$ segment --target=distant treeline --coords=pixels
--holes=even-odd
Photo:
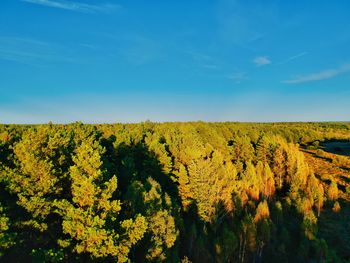
[[[0,125],[0,262],[9,262],[240,262],[350,262],[350,243],[345,242],[350,238],[349,200],[350,187],[341,190],[334,179],[325,181],[312,170],[305,158],[302,148],[309,146],[317,148],[320,141],[331,139],[350,140],[350,123],[280,123],[266,124],[244,123],[158,123],[146,122],[138,124],[121,124],[87,125],[80,123],[65,125]],[[338,214],[330,224],[339,224],[347,219],[349,226],[337,243],[329,241],[327,231],[321,232],[319,221],[327,214]]]

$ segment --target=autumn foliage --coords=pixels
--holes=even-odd
[[[263,262],[345,262],[350,259],[349,230],[343,230],[337,244],[328,229],[333,227],[336,232],[343,226],[343,217],[349,216],[349,177],[348,157],[331,155],[311,147],[321,147],[312,142],[333,139],[350,140],[350,125],[345,123],[242,124],[232,123],[167,123],[161,124],[146,122],[141,124],[89,125],[78,123],[66,125],[30,125],[26,126],[0,125],[0,261],[7,262]],[[344,173],[340,178],[328,172],[338,168]]]

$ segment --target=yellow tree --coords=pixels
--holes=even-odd
[[[324,188],[321,182],[317,179],[313,173],[311,173],[309,177],[308,182],[307,193],[309,197],[311,203],[316,207],[317,211],[317,215],[320,216],[320,213],[323,206],[324,200]]]
[[[242,178],[242,182],[243,188],[253,200],[259,200],[260,194],[260,190],[262,183],[262,177],[257,175],[256,170],[254,166],[251,162],[246,163],[246,168],[243,174]]]
[[[283,186],[283,182],[286,176],[286,154],[283,148],[279,145],[276,149],[274,154],[273,161],[273,171],[276,177],[276,184],[278,189],[281,189]]]
[[[48,126],[41,126],[29,129],[23,134],[22,139],[14,147],[14,152],[16,159],[16,167],[12,169],[6,169],[5,181],[10,192],[16,194],[18,198],[17,203],[21,206],[31,215],[29,220],[21,222],[22,224],[29,225],[43,231],[48,228],[47,216],[52,212],[52,202],[62,191],[61,180],[66,176],[67,166],[69,162],[69,157],[64,153],[69,149],[70,141],[70,136],[62,129],[50,125]]]
[[[271,153],[270,150],[270,141],[268,137],[266,136],[262,136],[259,140],[257,144],[256,151],[256,159],[261,162],[266,163],[269,161]]]
[[[75,151],[75,155],[73,158],[74,164],[70,169],[71,191],[72,201],[65,200],[57,200],[55,204],[57,211],[63,220],[62,225],[63,233],[70,237],[63,240],[59,240],[59,245],[63,247],[72,247],[76,253],[89,253],[94,258],[111,256],[117,258],[119,263],[128,261],[128,255],[130,250],[143,236],[147,228],[147,224],[144,216],[136,215],[135,220],[131,219],[118,221],[118,215],[121,209],[120,201],[113,198],[117,188],[117,180],[116,176],[112,176],[105,170],[103,165],[102,156],[105,150],[100,144],[95,133],[83,139]]]
[[[267,201],[265,200],[261,202],[258,205],[254,219],[254,223],[256,224],[257,228],[257,247],[256,254],[261,260],[263,249],[264,247],[269,240],[270,238],[270,223],[269,216],[270,218],[270,213]]]
[[[333,201],[338,199],[338,191],[339,193],[337,183],[333,180],[328,188],[328,192],[327,193],[329,200]]]
[[[269,218],[270,214],[270,213],[267,201],[265,200],[261,202],[260,202],[256,210],[256,214],[254,218],[254,222],[256,223],[264,219]]]
[[[148,226],[147,230],[145,234],[145,238],[142,243],[143,244],[142,249],[135,252],[138,256],[138,258],[145,258],[150,261],[159,261],[172,260],[169,258],[178,236],[178,231],[174,216],[173,216],[175,208],[173,206],[173,202],[170,196],[162,190],[161,185],[156,180],[151,177],[149,177],[143,182],[136,180],[129,185],[125,198],[128,205],[128,212],[132,214],[141,213],[146,219]]]
[[[178,187],[180,196],[182,203],[183,208],[186,212],[188,209],[193,200],[193,193],[191,190],[190,182],[189,178],[188,173],[185,166],[181,164],[180,165],[179,171],[176,171],[175,173],[178,179],[178,183],[179,185]]]
[[[247,136],[236,136],[233,141],[232,149],[231,149],[234,160],[243,162],[250,161],[254,158],[254,153],[255,153],[253,145],[252,145],[249,137]]]
[[[194,160],[188,168],[190,181],[194,200],[198,210],[198,214],[202,220],[206,222],[210,222],[215,213],[215,205],[218,199],[216,186],[215,185],[218,179],[218,174],[210,159],[203,160],[205,159],[199,158],[201,159]]]
[[[146,257],[148,260],[155,261],[163,261],[167,259],[169,249],[173,247],[178,235],[179,234],[175,224],[175,218],[171,215],[172,205],[171,197],[166,194],[164,194],[159,183],[150,177],[146,182],[146,188],[149,188],[143,192],[143,199],[144,205],[143,212],[144,212],[149,226],[147,233],[151,233],[150,243]]]
[[[271,197],[275,192],[275,183],[274,176],[272,172],[268,163],[265,163],[264,166],[263,177],[262,181],[264,186],[262,190],[262,194],[267,198]]]
[[[211,222],[216,214],[218,205],[221,201],[229,212],[233,210],[232,193],[236,186],[235,183],[237,172],[235,167],[229,160],[225,160],[223,155],[218,151],[214,150],[210,156],[205,159],[201,158],[192,161],[191,165],[188,166],[188,176],[190,184],[190,188],[193,199],[197,205],[198,213],[202,220],[206,222]]]

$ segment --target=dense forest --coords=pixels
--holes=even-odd
[[[350,159],[345,147],[337,146],[330,150],[332,142],[350,145],[350,123],[274,123],[266,124],[244,123],[153,123],[148,121],[140,124],[112,124],[90,125],[79,123],[64,125],[0,125],[0,262],[7,262],[242,262],[350,262]]]

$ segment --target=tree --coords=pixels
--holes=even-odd
[[[245,136],[239,137],[240,136],[236,136],[233,141],[232,149],[232,153],[234,158],[234,160],[239,161],[247,162],[252,160],[254,156],[254,152],[255,152],[250,140],[249,137]]]
[[[314,240],[316,238],[317,230],[317,219],[313,212],[311,211],[304,215],[303,223],[302,224],[305,236],[310,240]]]
[[[268,163],[265,163],[264,165],[263,178],[263,186],[264,186],[261,192],[264,196],[264,197],[268,198],[272,196],[275,192],[275,183],[274,176],[272,172]]]
[[[161,185],[151,177],[148,177],[145,182],[135,181],[129,186],[125,198],[126,201],[129,205],[128,209],[130,214],[140,213],[145,217],[148,227],[143,240],[141,247],[135,251],[140,255],[136,258],[144,258],[150,261],[160,261],[171,260],[171,255],[174,249],[179,233],[174,214],[175,207],[174,207],[170,196],[162,190]]]
[[[10,222],[9,223],[9,218],[5,215],[4,210],[0,202],[0,259],[1,259],[3,252],[14,244],[14,237],[15,237],[13,233],[9,232]]]
[[[333,208],[332,209],[333,212],[338,213],[341,209],[341,207],[338,201],[337,200],[334,204]]]
[[[257,243],[257,238],[256,240],[257,234],[256,225],[255,225],[253,220],[251,216],[250,215],[246,215],[241,222],[240,240],[239,247],[239,252],[238,259],[239,257],[239,262],[245,262],[246,260],[246,252],[254,252],[256,251]]]
[[[187,211],[189,207],[193,200],[193,193],[191,190],[190,181],[188,175],[188,173],[184,165],[180,164],[180,166],[179,171],[175,173],[177,175],[179,186],[178,185],[179,192],[184,210]]]
[[[148,122],[140,124],[85,125],[81,123],[65,125],[0,125],[0,246],[1,262],[158,262],[220,262],[322,262],[344,262],[348,249],[346,232],[340,221],[347,212],[348,195],[338,189],[338,182],[345,189],[349,188],[346,178],[333,176],[337,162],[332,163],[314,157],[311,152],[302,150],[313,141],[334,138],[349,138],[349,125],[328,123],[261,124],[213,123],[196,122],[192,123],[168,123],[160,124]],[[323,208],[325,193],[329,204]],[[344,210],[339,216],[333,215],[341,210],[340,204]],[[333,233],[338,234],[335,247]],[[330,172],[327,176],[322,170]],[[341,202],[336,200],[341,196]]]
[[[328,188],[328,192],[327,193],[329,200],[333,201],[338,199],[338,187],[336,182],[334,181],[333,180]]]
[[[254,166],[251,162],[246,163],[246,168],[243,174],[242,179],[243,188],[253,200],[258,200],[260,195],[260,190],[262,183],[262,178],[256,174],[256,170]]]
[[[13,150],[17,160],[15,169],[6,168],[5,178],[4,180],[10,192],[17,195],[18,199],[17,203],[25,209],[30,215],[30,219],[20,223],[32,227],[42,231],[48,230],[48,224],[53,223],[47,221],[48,215],[52,212],[54,199],[61,194],[63,185],[62,184],[66,175],[70,161],[65,151],[69,151],[71,139],[69,134],[64,131],[51,126],[40,126],[37,128],[28,129],[23,135],[22,139],[15,145]]]
[[[58,240],[61,247],[72,247],[77,254],[88,253],[95,258],[111,256],[117,258],[119,263],[128,261],[128,255],[130,250],[143,236],[147,228],[145,217],[136,214],[135,219],[117,220],[121,209],[120,201],[113,198],[117,188],[117,180],[116,176],[111,176],[104,168],[102,159],[105,149],[100,145],[96,134],[93,134],[83,140],[76,150],[73,158],[74,164],[70,169],[70,175],[72,200],[57,200],[54,204],[57,208],[57,213],[63,218],[62,225],[63,233],[70,238]]]
[[[158,260],[163,261],[167,259],[169,250],[173,247],[179,234],[175,223],[175,218],[171,214],[172,208],[173,210],[171,199],[166,193],[164,194],[159,183],[157,183],[153,178],[148,178],[146,184],[147,182],[146,190],[143,194],[144,207],[144,211],[148,224],[148,231],[151,235],[150,244],[146,258],[151,261]]]
[[[215,184],[218,179],[218,175],[213,165],[209,159],[196,159],[188,168],[192,194],[198,209],[198,214],[201,219],[206,222],[211,222],[212,218],[215,213],[215,205],[218,201],[218,197]]]
[[[311,173],[311,172],[308,165],[304,160],[304,156],[300,152],[296,152],[292,151],[289,156],[294,156],[289,159],[294,161],[290,164],[294,164],[290,166],[290,197],[294,200],[298,200],[301,195],[302,197],[307,187],[308,179]]]
[[[308,181],[308,187],[307,192],[309,196],[310,202],[313,203],[317,210],[317,215],[319,218],[321,210],[323,206],[324,200],[324,188],[321,182],[317,179],[313,173],[310,174]]]
[[[276,177],[276,184],[278,189],[281,189],[283,186],[283,182],[286,176],[286,159],[285,152],[282,147],[283,146],[278,146],[275,151],[273,159],[273,171]]]
[[[263,219],[269,218],[270,214],[268,205],[266,200],[265,200],[261,202],[260,202],[256,210],[256,214],[254,218],[254,222],[256,223],[262,220]]]
[[[266,163],[271,160],[270,159],[271,152],[270,145],[270,141],[268,137],[266,136],[262,136],[259,140],[257,144],[256,151],[256,157],[257,161],[262,161],[260,162]]]
[[[147,258],[152,261],[153,260],[159,260],[163,261],[167,259],[167,250],[173,247],[177,238],[178,234],[175,223],[175,220],[173,216],[171,216],[167,210],[156,211],[158,212],[149,217],[149,229],[152,233],[151,241],[154,245],[149,248]]]
[[[215,243],[216,257],[216,262],[234,262],[236,255],[235,251],[238,249],[238,239],[235,233],[226,224],[223,227],[222,231],[218,237],[217,238]]]

